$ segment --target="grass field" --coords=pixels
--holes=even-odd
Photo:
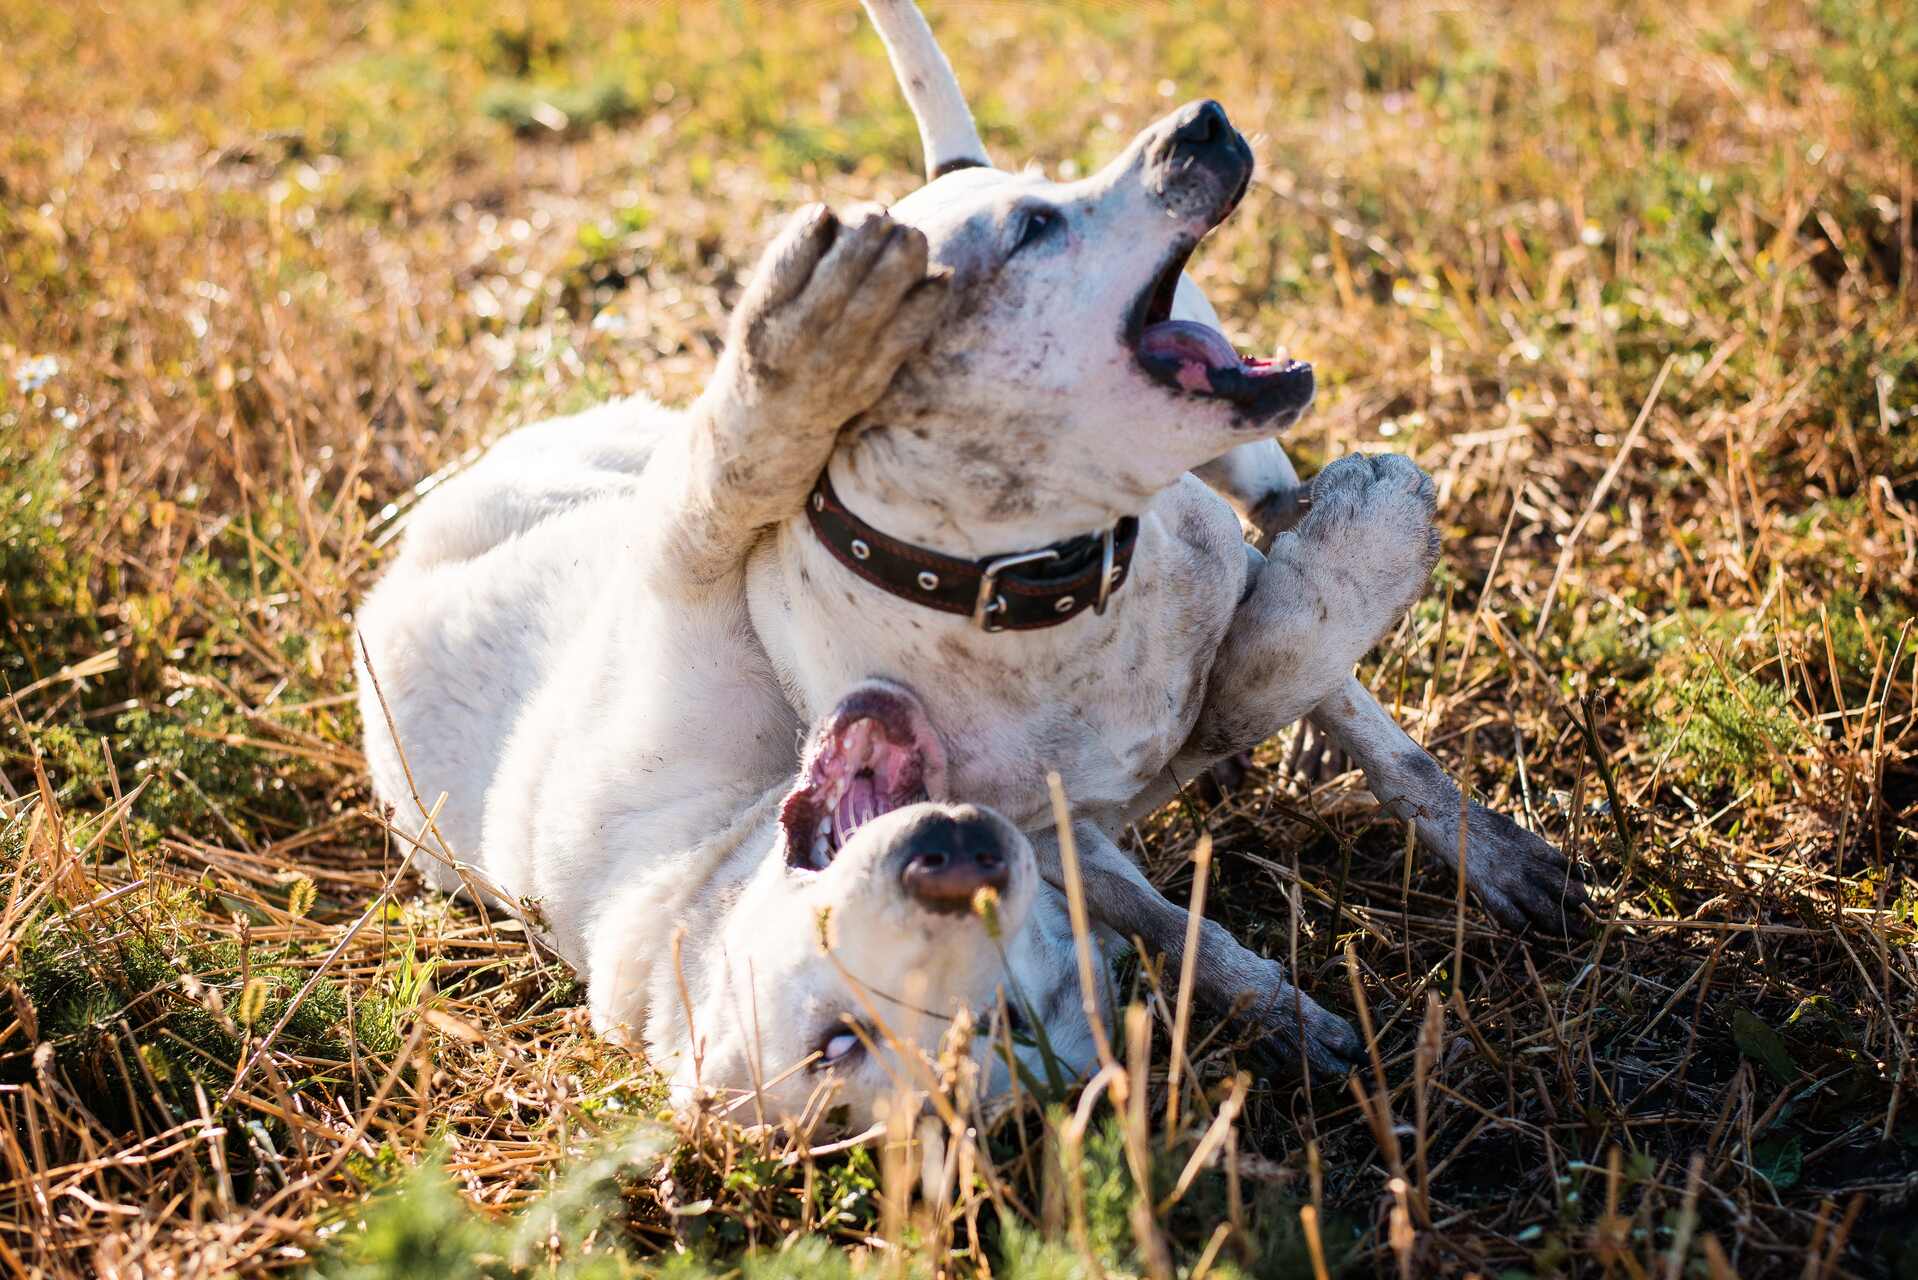
[[[1335,1009],[1367,1012],[1372,1066],[1312,1092],[1259,1077],[1227,1036],[1196,1026],[1168,1125],[1172,980],[1149,960],[1125,972],[1149,1046],[1104,1093],[1027,1096],[953,1144],[960,1175],[927,1201],[896,1145],[809,1156],[781,1136],[668,1117],[646,1067],[591,1038],[576,983],[516,929],[395,884],[400,849],[369,808],[350,673],[354,602],[381,566],[410,488],[518,422],[626,389],[684,398],[708,371],[743,272],[782,214],[804,201],[896,197],[916,184],[917,135],[853,3],[665,5],[602,0],[17,0],[0,7],[0,1190],[0,1267],[6,1274],[167,1276],[305,1269],[341,1276],[836,1275],[1569,1275],[1610,1277],[1918,1275],[1918,634],[1918,15],[1901,0],[1724,0],[1708,3],[1023,4],[933,0],[931,13],[999,158],[1083,174],[1177,101],[1216,95],[1255,141],[1260,179],[1194,268],[1245,346],[1286,346],[1321,370],[1321,403],[1289,443],[1304,470],[1353,448],[1407,451],[1440,480],[1445,556],[1430,593],[1365,674],[1445,764],[1592,867],[1603,925],[1575,944],[1505,934],[1421,864],[1354,775],[1296,787],[1270,743],[1247,786],[1222,803],[1181,802],[1137,834],[1156,883],[1183,900],[1201,835],[1213,841],[1207,908]]]

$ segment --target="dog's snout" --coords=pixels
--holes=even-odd
[[[1156,143],[1148,153],[1168,181],[1168,189],[1185,189],[1224,206],[1210,210],[1221,219],[1235,207],[1248,187],[1253,169],[1253,156],[1250,147],[1232,124],[1220,103],[1207,99],[1187,104],[1159,123]]]
[[[946,912],[970,911],[981,888],[1003,893],[1011,880],[1012,855],[998,822],[982,814],[935,811],[924,816],[903,838],[904,858],[900,873],[901,885],[909,897],[930,910]]]

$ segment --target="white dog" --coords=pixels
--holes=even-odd
[[[1186,915],[1154,891],[1110,836],[1189,776],[1310,713],[1366,768],[1369,782],[1441,857],[1455,855],[1461,800],[1456,788],[1351,679],[1352,666],[1419,596],[1436,555],[1431,483],[1407,459],[1347,457],[1320,472],[1307,515],[1262,557],[1246,548],[1237,515],[1187,469],[1211,462],[1246,506],[1297,506],[1289,467],[1268,437],[1301,414],[1313,394],[1309,367],[1240,359],[1180,274],[1197,241],[1233,209],[1251,178],[1251,154],[1215,103],[1194,103],[1150,127],[1100,173],[1068,185],[990,170],[942,57],[910,4],[873,3],[942,176],[892,209],[843,220],[820,208],[798,214],[768,252],[737,308],[713,383],[682,413],[635,399],[520,431],[419,508],[400,560],[363,609],[360,624],[413,780],[363,680],[374,784],[388,802],[447,794],[440,831],[515,896],[536,899],[554,939],[587,973],[595,1025],[671,1050],[684,1036],[659,1030],[666,938],[711,880],[715,847],[739,848],[769,795],[791,782],[801,727],[829,716],[845,690],[874,677],[915,689],[943,743],[949,793],[991,807],[1035,838],[1041,875],[1059,882],[1044,777],[1056,770],[1078,810],[1087,895],[1102,924],[1179,958]],[[1207,924],[1196,960],[1199,994],[1220,1009],[1236,1006],[1324,1069],[1350,1061],[1358,1043],[1349,1026],[1290,987],[1281,968]],[[1469,881],[1502,919],[1554,920],[1569,872],[1556,850],[1473,805],[1465,858]]]

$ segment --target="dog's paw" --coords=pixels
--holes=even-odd
[[[1310,1067],[1315,1084],[1341,1078],[1364,1062],[1365,1043],[1351,1023],[1289,986],[1269,1007],[1264,1021],[1267,1031],[1256,1047],[1280,1074],[1297,1075],[1302,1062]]]
[[[1440,550],[1435,521],[1436,489],[1431,479],[1406,456],[1349,454],[1328,465],[1312,481],[1310,507],[1297,527],[1298,536],[1365,597],[1361,603],[1377,608],[1390,625],[1423,593]]]
[[[1523,828],[1506,815],[1473,803],[1469,807],[1466,840],[1467,881],[1490,913],[1504,926],[1517,931],[1575,937],[1584,934],[1592,905],[1578,867],[1545,839]]]
[[[873,207],[842,218],[821,205],[797,214],[764,256],[733,317],[728,350],[732,376],[745,382],[744,397],[763,411],[772,410],[783,425],[832,432],[876,401],[905,359],[925,343],[942,313],[948,277],[927,274],[928,248],[924,235]]]

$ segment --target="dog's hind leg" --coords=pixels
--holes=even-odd
[[[1577,867],[1544,838],[1517,825],[1510,817],[1463,798],[1458,787],[1440,764],[1402,729],[1355,676],[1348,676],[1342,686],[1313,709],[1309,720],[1364,771],[1369,790],[1395,818],[1412,822],[1421,847],[1444,866],[1457,869],[1461,804],[1468,810],[1464,836],[1467,881],[1492,915],[1510,928],[1560,934],[1580,933],[1589,898]],[[1218,736],[1202,725],[1191,744],[1119,815],[1118,822],[1133,822],[1161,808],[1186,783],[1216,764]],[[1215,675],[1214,691],[1228,700],[1230,686]],[[1201,738],[1215,745],[1200,748]]]
[[[906,357],[923,345],[943,312],[947,276],[928,276],[926,238],[875,209],[845,222],[821,206],[798,214],[764,255],[731,319],[726,350],[710,385],[688,411],[682,427],[661,440],[643,478],[643,492],[656,513],[645,533],[658,541],[647,550],[657,586],[705,587],[738,570],[761,529],[797,514],[835,446],[840,429],[876,401]]]
[[[1349,677],[1299,725],[1302,763],[1308,776],[1319,776],[1327,744],[1360,765],[1376,798],[1398,817],[1413,820],[1422,846],[1447,867],[1458,866],[1460,791],[1434,759],[1402,731],[1360,681]],[[1560,852],[1507,817],[1470,802],[1466,841],[1466,874],[1493,915],[1506,925],[1568,932],[1575,928],[1586,897]],[[1276,439],[1244,444],[1195,471],[1257,531],[1254,545],[1264,550],[1307,517],[1309,492]],[[1181,276],[1172,314],[1218,327],[1217,313],[1194,283]],[[1213,767],[1215,762],[1184,759],[1173,766],[1182,779]],[[1274,721],[1273,733],[1290,721]]]
[[[1342,1075],[1358,1062],[1363,1046],[1350,1024],[1299,991],[1288,979],[1283,964],[1250,951],[1214,920],[1201,920],[1196,957],[1184,953],[1191,915],[1156,890],[1137,866],[1099,827],[1088,821],[1072,825],[1080,878],[1088,913],[1101,924],[1177,965],[1196,963],[1194,994],[1217,1013],[1236,1013],[1252,1020],[1273,1042],[1269,1045],[1289,1061],[1303,1056],[1315,1071]],[[1065,874],[1056,835],[1046,834],[1033,837],[1041,874],[1047,883],[1064,890]]]

